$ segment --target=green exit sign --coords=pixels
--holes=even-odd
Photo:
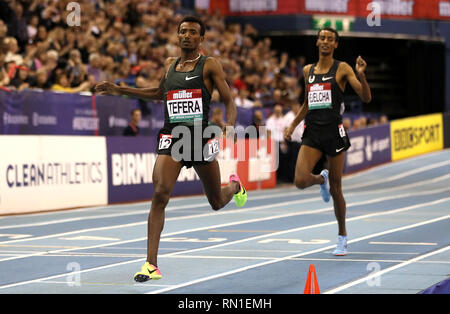
[[[318,30],[325,27],[330,27],[335,29],[338,31],[343,31],[345,32],[352,31],[355,19],[354,17],[332,16],[315,15],[312,17],[313,25],[313,29]]]

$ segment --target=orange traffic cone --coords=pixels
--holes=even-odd
[[[308,275],[304,291],[304,294],[316,294],[320,294],[319,286],[318,284],[317,277],[314,265],[312,264],[310,264]],[[313,277],[313,281],[311,281],[311,274]],[[312,293],[311,292],[311,287],[312,289]],[[311,286],[312,283],[312,287]]]

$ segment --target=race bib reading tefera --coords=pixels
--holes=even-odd
[[[201,89],[187,89],[185,90],[172,90],[167,93],[167,107],[170,123],[191,122],[198,119],[203,119],[203,112],[202,93]]]

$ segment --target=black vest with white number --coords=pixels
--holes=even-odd
[[[179,57],[170,67],[165,81],[163,86],[164,90],[165,120],[164,127],[172,128],[178,125],[194,126],[193,125],[200,122],[204,125],[208,123],[211,96],[207,88],[204,83],[203,76],[203,69],[207,56],[202,56],[198,61],[193,70],[186,72],[179,72],[175,70],[181,58]]]
[[[306,115],[305,120],[306,126],[319,125],[338,124],[342,123],[341,109],[343,106],[343,93],[336,81],[336,74],[340,61],[334,60],[334,62],[327,74],[314,74],[315,64],[311,66],[308,77],[306,79],[306,95],[309,109]]]

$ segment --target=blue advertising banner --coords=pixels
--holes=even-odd
[[[391,161],[391,151],[390,128],[390,124],[385,124],[383,125],[375,126],[349,132],[349,136],[351,144],[350,148],[346,154],[344,173],[349,173],[367,168],[372,166]]]
[[[72,99],[67,98],[60,94],[45,92],[26,92],[20,93],[0,91],[0,109],[3,123],[2,130],[2,134],[68,134],[72,127],[72,122],[69,118],[71,115],[72,107],[64,103],[70,104]],[[81,132],[80,135],[89,135],[89,133]],[[54,103],[54,106],[49,106],[48,103]],[[79,104],[81,109],[84,106]]]
[[[0,132],[1,132],[0,134],[5,134],[4,131],[4,108],[7,107],[8,96],[6,98],[7,92],[5,92],[0,89]]]
[[[63,93],[48,91],[36,91],[10,92],[0,91],[0,109],[1,121],[0,128],[1,134],[58,135],[121,135],[129,122],[132,109],[139,108],[138,100],[113,96],[97,96]],[[143,115],[140,125],[141,135],[152,135],[152,118],[148,115]]]
[[[110,136],[118,136],[122,135],[123,131],[129,124],[132,109],[140,108],[138,100],[130,98],[104,95],[105,96],[95,96],[95,106],[97,110],[99,121],[99,135]],[[140,134],[146,136],[154,134],[152,130],[152,117],[142,110],[142,119],[139,124]]]
[[[111,136],[106,138],[107,144],[108,186],[108,203],[113,203],[151,199],[154,191],[152,179],[153,168],[156,160],[156,136],[128,137]],[[202,184],[193,168],[188,169],[183,168],[175,185],[172,195],[188,195],[199,194],[203,192]]]
[[[25,134],[78,135],[95,135],[95,132],[98,128],[98,120],[95,108],[92,108],[92,101],[90,96],[85,96],[62,93],[58,93],[47,91],[29,91],[18,93],[0,91],[0,110],[3,122],[2,130],[2,134]]]
[[[87,135],[120,136],[129,123],[132,109],[139,108],[142,112],[142,119],[139,124],[141,136],[155,136],[164,125],[164,106],[162,102],[144,101],[132,98],[104,95],[88,95],[74,94],[50,91],[42,91],[28,90],[20,92],[0,90],[0,134],[6,134],[15,135],[19,134],[34,135]],[[236,126],[244,128],[252,124],[254,110],[237,107],[237,113]],[[218,106],[222,109],[224,121],[226,120],[224,104],[214,103],[211,108]]]

